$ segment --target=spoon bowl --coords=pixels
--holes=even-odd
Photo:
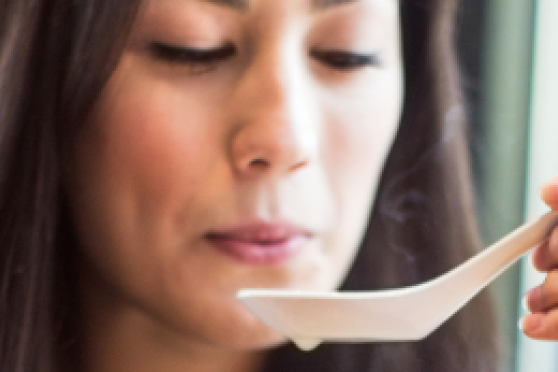
[[[510,266],[527,251],[547,238],[552,230],[558,223],[558,212],[549,212],[541,217],[524,225],[452,270],[432,280],[413,286],[389,290],[353,292],[319,292],[271,289],[246,289],[239,291],[237,296],[249,310],[271,328],[292,340],[302,349],[311,349],[323,341],[350,342],[366,342],[415,341],[426,337],[462,307],[479,292]]]

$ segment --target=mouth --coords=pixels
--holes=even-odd
[[[311,238],[311,233],[303,229],[283,224],[257,224],[253,225],[232,228],[208,232],[205,237],[214,247],[222,253],[232,258],[245,264],[254,265],[278,265],[284,263],[296,255],[308,242]]]

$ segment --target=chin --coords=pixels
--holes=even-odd
[[[263,350],[278,347],[284,345],[290,341],[284,336],[271,329],[246,310],[243,310],[248,313],[243,315],[243,319],[237,323],[233,330],[229,329],[225,334],[229,334],[225,341],[230,344],[232,342],[233,349],[246,351],[253,350]]]
[[[213,345],[223,349],[227,349],[237,352],[248,352],[263,351],[279,347],[287,344],[289,340],[264,326],[262,326],[262,330],[254,332],[254,330],[247,331],[240,330],[234,335],[227,335],[223,334],[218,337],[218,340],[209,340]]]

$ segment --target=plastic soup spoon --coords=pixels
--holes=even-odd
[[[422,339],[433,331],[456,312],[482,289],[518,259],[524,253],[547,238],[552,230],[558,223],[558,213],[550,212],[514,231],[496,243],[449,272],[433,280],[413,286],[399,289],[362,292],[313,292],[286,290],[247,289],[239,291],[238,297],[248,309],[270,327],[289,338],[302,349],[310,350],[323,341],[353,342],[357,341],[405,341]]]

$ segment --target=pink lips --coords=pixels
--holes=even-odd
[[[206,239],[222,252],[246,264],[259,265],[275,265],[283,263],[293,256],[307,243],[310,238],[310,233],[305,230],[286,225],[274,224],[259,224],[211,232],[206,235]]]

